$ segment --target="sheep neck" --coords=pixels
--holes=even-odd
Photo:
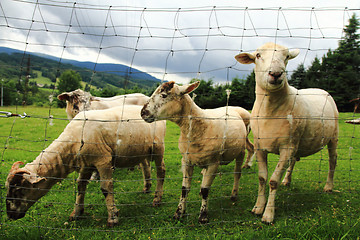
[[[38,176],[48,178],[50,182],[56,183],[64,178],[69,174],[75,170],[76,158],[76,149],[80,149],[80,143],[75,143],[69,140],[62,137],[64,135],[60,135],[60,137],[54,141],[51,145],[38,155],[34,161],[25,165],[24,168],[30,172],[35,174]]]
[[[255,109],[255,105],[259,107],[256,108],[259,110],[263,108],[267,109],[267,113],[272,114],[278,111],[287,105],[294,102],[290,100],[297,94],[293,92],[293,88],[288,84],[287,79],[284,79],[285,83],[283,87],[281,89],[272,92],[262,88],[257,84],[256,85],[256,97],[254,107],[253,109]]]
[[[198,106],[196,104],[190,97],[189,95],[184,95],[181,100],[182,111],[181,112],[174,122],[180,127],[182,135],[187,137],[188,138],[195,138],[199,135],[203,134],[204,130],[206,126],[203,110]]]

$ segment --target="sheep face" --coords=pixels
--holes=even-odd
[[[157,88],[144,106],[141,111],[141,116],[145,121],[150,123],[154,121],[159,120],[166,118],[171,117],[181,116],[182,105],[181,102],[181,98],[183,98],[185,94],[187,94],[195,90],[201,82],[196,82],[192,84],[181,86],[179,86],[173,82],[168,82],[164,83]]]
[[[255,68],[256,82],[259,87],[268,91],[276,91],[280,89],[284,86],[287,81],[286,74],[286,66],[289,60],[295,58],[299,53],[298,49],[290,51],[285,47],[272,43],[267,43],[260,47],[253,53],[242,53],[236,56],[235,57],[238,62],[245,64],[255,63]]]
[[[69,119],[73,119],[80,111],[85,111],[88,106],[92,97],[90,94],[80,89],[70,92],[65,92],[57,96],[58,99],[63,101],[65,100],[67,104],[66,107],[66,111]]]
[[[7,193],[6,200],[6,204],[7,214],[9,218],[14,220],[19,219],[25,216],[26,211],[39,199],[47,193],[48,189],[44,187],[45,182],[45,178],[42,178],[30,173],[26,170],[17,168],[23,162],[14,163],[13,167],[8,176],[6,182]]]

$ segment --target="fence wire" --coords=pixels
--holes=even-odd
[[[202,226],[197,223],[202,200],[198,193],[204,174],[201,168],[194,168],[191,187],[183,220],[179,221],[172,219],[180,198],[184,196],[181,156],[186,160],[193,142],[179,138],[181,130],[173,121],[189,120],[187,137],[191,139],[193,130],[200,119],[212,122],[224,120],[228,131],[228,121],[232,120],[228,113],[229,103],[237,91],[215,93],[216,97],[227,96],[226,113],[220,118],[192,116],[196,109],[192,109],[190,115],[164,118],[167,122],[166,137],[160,141],[155,137],[161,126],[158,122],[152,125],[149,142],[122,141],[124,130],[129,136],[137,134],[139,123],[145,123],[141,117],[128,117],[125,107],[120,109],[113,118],[105,117],[101,111],[94,114],[85,111],[69,122],[65,110],[56,108],[52,98],[58,94],[55,88],[50,90],[47,106],[39,109],[21,104],[20,93],[5,87],[5,90],[19,96],[16,106],[5,106],[0,111],[1,166],[0,177],[1,197],[0,236],[12,238],[18,233],[37,238],[80,238],[105,236],[115,238],[203,238],[230,237],[239,232],[261,231],[265,228],[260,219],[250,213],[258,193],[258,165],[255,160],[250,168],[242,170],[239,192],[236,203],[230,200],[234,177],[234,162],[219,167],[209,194],[209,222]],[[88,85],[93,85],[95,77],[102,73],[124,73],[125,82],[136,78],[138,69],[158,78],[158,84],[173,80],[179,83],[188,83],[190,79],[213,79],[221,83],[230,84],[230,79],[251,74],[253,68],[237,64],[234,56],[242,52],[253,52],[262,43],[270,41],[302,50],[295,63],[310,64],[314,57],[324,55],[329,48],[335,48],[343,36],[343,30],[352,14],[360,12],[359,8],[339,7],[259,7],[212,6],[172,8],[164,7],[139,7],[50,0],[39,1],[11,0],[0,2],[0,45],[17,49],[23,53],[22,61],[17,63],[20,80],[26,67],[26,54],[41,53],[51,55],[58,63],[56,68],[48,68],[58,78],[64,69],[68,59],[93,62],[93,69],[84,70],[92,73]],[[325,218],[334,218],[341,224],[357,227],[359,220],[358,201],[360,168],[359,130],[356,125],[345,124],[346,120],[358,118],[357,113],[341,113],[338,120],[340,126],[337,167],[335,172],[334,195],[328,195],[323,192],[328,170],[328,155],[326,147],[315,154],[302,159],[295,167],[291,187],[279,189],[275,218],[284,229],[292,230],[298,221],[307,221],[316,225]],[[21,160],[28,171],[53,173],[45,178],[53,183],[52,187],[46,186],[48,192],[38,200],[28,196],[27,202],[32,204],[23,219],[11,220],[7,218],[7,188],[5,184],[12,165]],[[81,204],[85,213],[75,219],[68,220],[79,197],[85,190],[78,186],[78,171],[91,172],[95,169],[93,165],[84,166],[82,161],[92,161],[103,158],[120,162],[130,158],[137,162],[145,156],[150,156],[151,189],[145,175],[144,168],[137,165],[125,166],[112,162],[113,176],[107,179],[90,179],[86,191],[85,202]],[[165,146],[163,157],[166,169],[161,206],[153,207],[153,198],[157,196],[156,187],[158,178],[155,160],[160,154],[154,149]],[[221,140],[221,148],[201,151],[197,154],[216,154],[237,149],[225,149],[228,137],[225,132],[206,138],[209,142]],[[143,154],[127,156],[118,155],[116,150],[105,153],[101,150],[121,145],[124,150],[150,146]],[[113,228],[108,228],[108,213],[106,206],[117,207],[119,223]],[[127,70],[99,70],[99,65],[106,62],[114,62],[128,65]],[[12,185],[23,193],[15,195],[15,200],[21,200],[33,187]],[[278,156],[272,154],[268,156],[269,177],[278,162]],[[100,173],[108,171],[108,165],[100,163],[95,166]],[[177,144],[188,144],[186,151],[182,156]],[[335,21],[324,21],[324,14],[332,13]],[[271,116],[261,120],[282,120],[285,116]],[[102,138],[97,139],[103,133],[113,133],[113,139]],[[104,188],[109,181],[113,181],[114,188],[112,192]],[[109,203],[104,200],[110,194],[115,196]],[[307,115],[294,120],[309,120]],[[319,116],[322,121],[335,120]],[[96,149],[85,153],[83,148]],[[301,25],[296,23],[299,17],[303,20]],[[31,64],[32,68],[47,67]],[[249,139],[254,142],[252,132]],[[204,162],[201,167],[209,167]],[[5,68],[11,65],[1,64]]]

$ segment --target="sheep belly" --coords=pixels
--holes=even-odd
[[[246,140],[245,131],[245,126],[240,124],[238,120],[233,121],[229,121],[228,124],[227,129],[229,129],[224,136],[223,131],[208,128],[204,133],[202,137],[198,137],[190,141],[185,137],[181,135],[179,142],[179,149],[182,154],[185,161],[195,165],[201,166],[205,166],[211,163],[220,162],[220,164],[225,165],[234,160],[240,153],[245,147],[245,138]],[[223,124],[223,129],[225,129]]]

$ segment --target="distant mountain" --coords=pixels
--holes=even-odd
[[[61,62],[65,64],[70,64],[77,67],[81,68],[85,68],[90,70],[94,70],[95,64],[96,64],[95,72],[101,72],[118,75],[124,77],[128,76],[132,79],[136,79],[150,81],[157,83],[162,81],[147,73],[141,71],[137,69],[128,67],[128,66],[120,64],[104,63],[82,62],[74,60],[66,59],[62,59]],[[60,58],[42,53],[26,52],[29,54],[40,57],[52,60],[58,62]],[[15,49],[4,47],[0,47],[0,53],[5,53],[9,54],[16,53],[23,53],[23,51]]]
[[[101,63],[97,63],[96,66],[95,71],[100,72],[104,72],[119,75],[124,77],[129,74],[130,74],[132,78],[139,79],[147,80],[149,81],[160,82],[160,80],[154,77],[147,73],[141,71],[121,64]],[[79,62],[79,61],[63,59],[62,62],[70,64],[78,67],[90,69],[90,70],[94,70],[95,64],[94,62]]]

